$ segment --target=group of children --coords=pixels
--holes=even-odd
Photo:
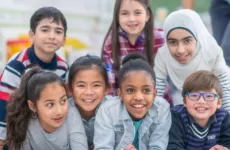
[[[6,66],[0,78],[0,149],[25,150],[94,150],[189,150],[225,150],[230,149],[230,93],[230,89],[227,71],[227,66],[223,58],[223,52],[206,28],[198,14],[191,10],[179,10],[171,13],[167,18],[164,24],[164,37],[161,31],[153,28],[153,17],[149,0],[116,0],[114,12],[113,21],[104,41],[102,52],[102,59],[96,56],[88,55],[76,59],[70,67],[55,53],[65,42],[67,30],[67,23],[64,16],[58,9],[51,7],[44,7],[37,10],[31,18],[29,34],[33,43],[31,47],[15,55]],[[165,87],[168,81],[173,95],[173,103],[169,104],[162,96],[165,92]]]

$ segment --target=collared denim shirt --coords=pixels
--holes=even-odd
[[[121,150],[121,148],[127,148],[128,144],[132,144],[135,136],[135,128],[132,120],[128,113],[126,108],[124,104],[118,99],[113,101],[108,101],[101,105],[97,113],[94,126],[95,130],[94,135],[94,150]],[[168,140],[169,136],[168,133],[171,126],[171,115],[169,105],[166,100],[160,97],[156,97],[152,106],[146,115],[143,119],[142,123],[139,128],[138,133],[139,131],[139,150],[166,150],[168,144]]]

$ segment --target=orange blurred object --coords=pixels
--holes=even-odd
[[[19,52],[24,49],[29,47],[31,44],[31,42],[27,39],[10,39],[12,40],[8,40],[7,43],[7,60],[9,60],[15,53]]]

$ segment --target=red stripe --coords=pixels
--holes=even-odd
[[[22,63],[28,60],[28,48],[24,54],[23,58],[22,59]]]
[[[9,93],[4,92],[0,91],[0,99],[3,100],[8,101],[9,99]]]

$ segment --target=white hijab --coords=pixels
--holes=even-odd
[[[221,75],[222,73],[226,72],[226,65],[225,61],[223,57],[223,51],[219,46],[216,41],[209,32],[202,21],[199,15],[195,12],[191,10],[186,9],[182,9],[171,13],[166,19],[164,26],[165,38],[167,41],[167,36],[170,31],[175,28],[184,28],[190,31],[195,37],[197,41],[197,45],[196,54],[188,64],[181,64],[174,59],[171,55],[166,41],[163,47],[158,50],[155,60],[155,64],[154,69],[157,78],[166,79],[168,75],[177,89],[181,92],[184,81],[190,74],[196,71],[201,70],[208,70],[213,72],[217,76]]]

